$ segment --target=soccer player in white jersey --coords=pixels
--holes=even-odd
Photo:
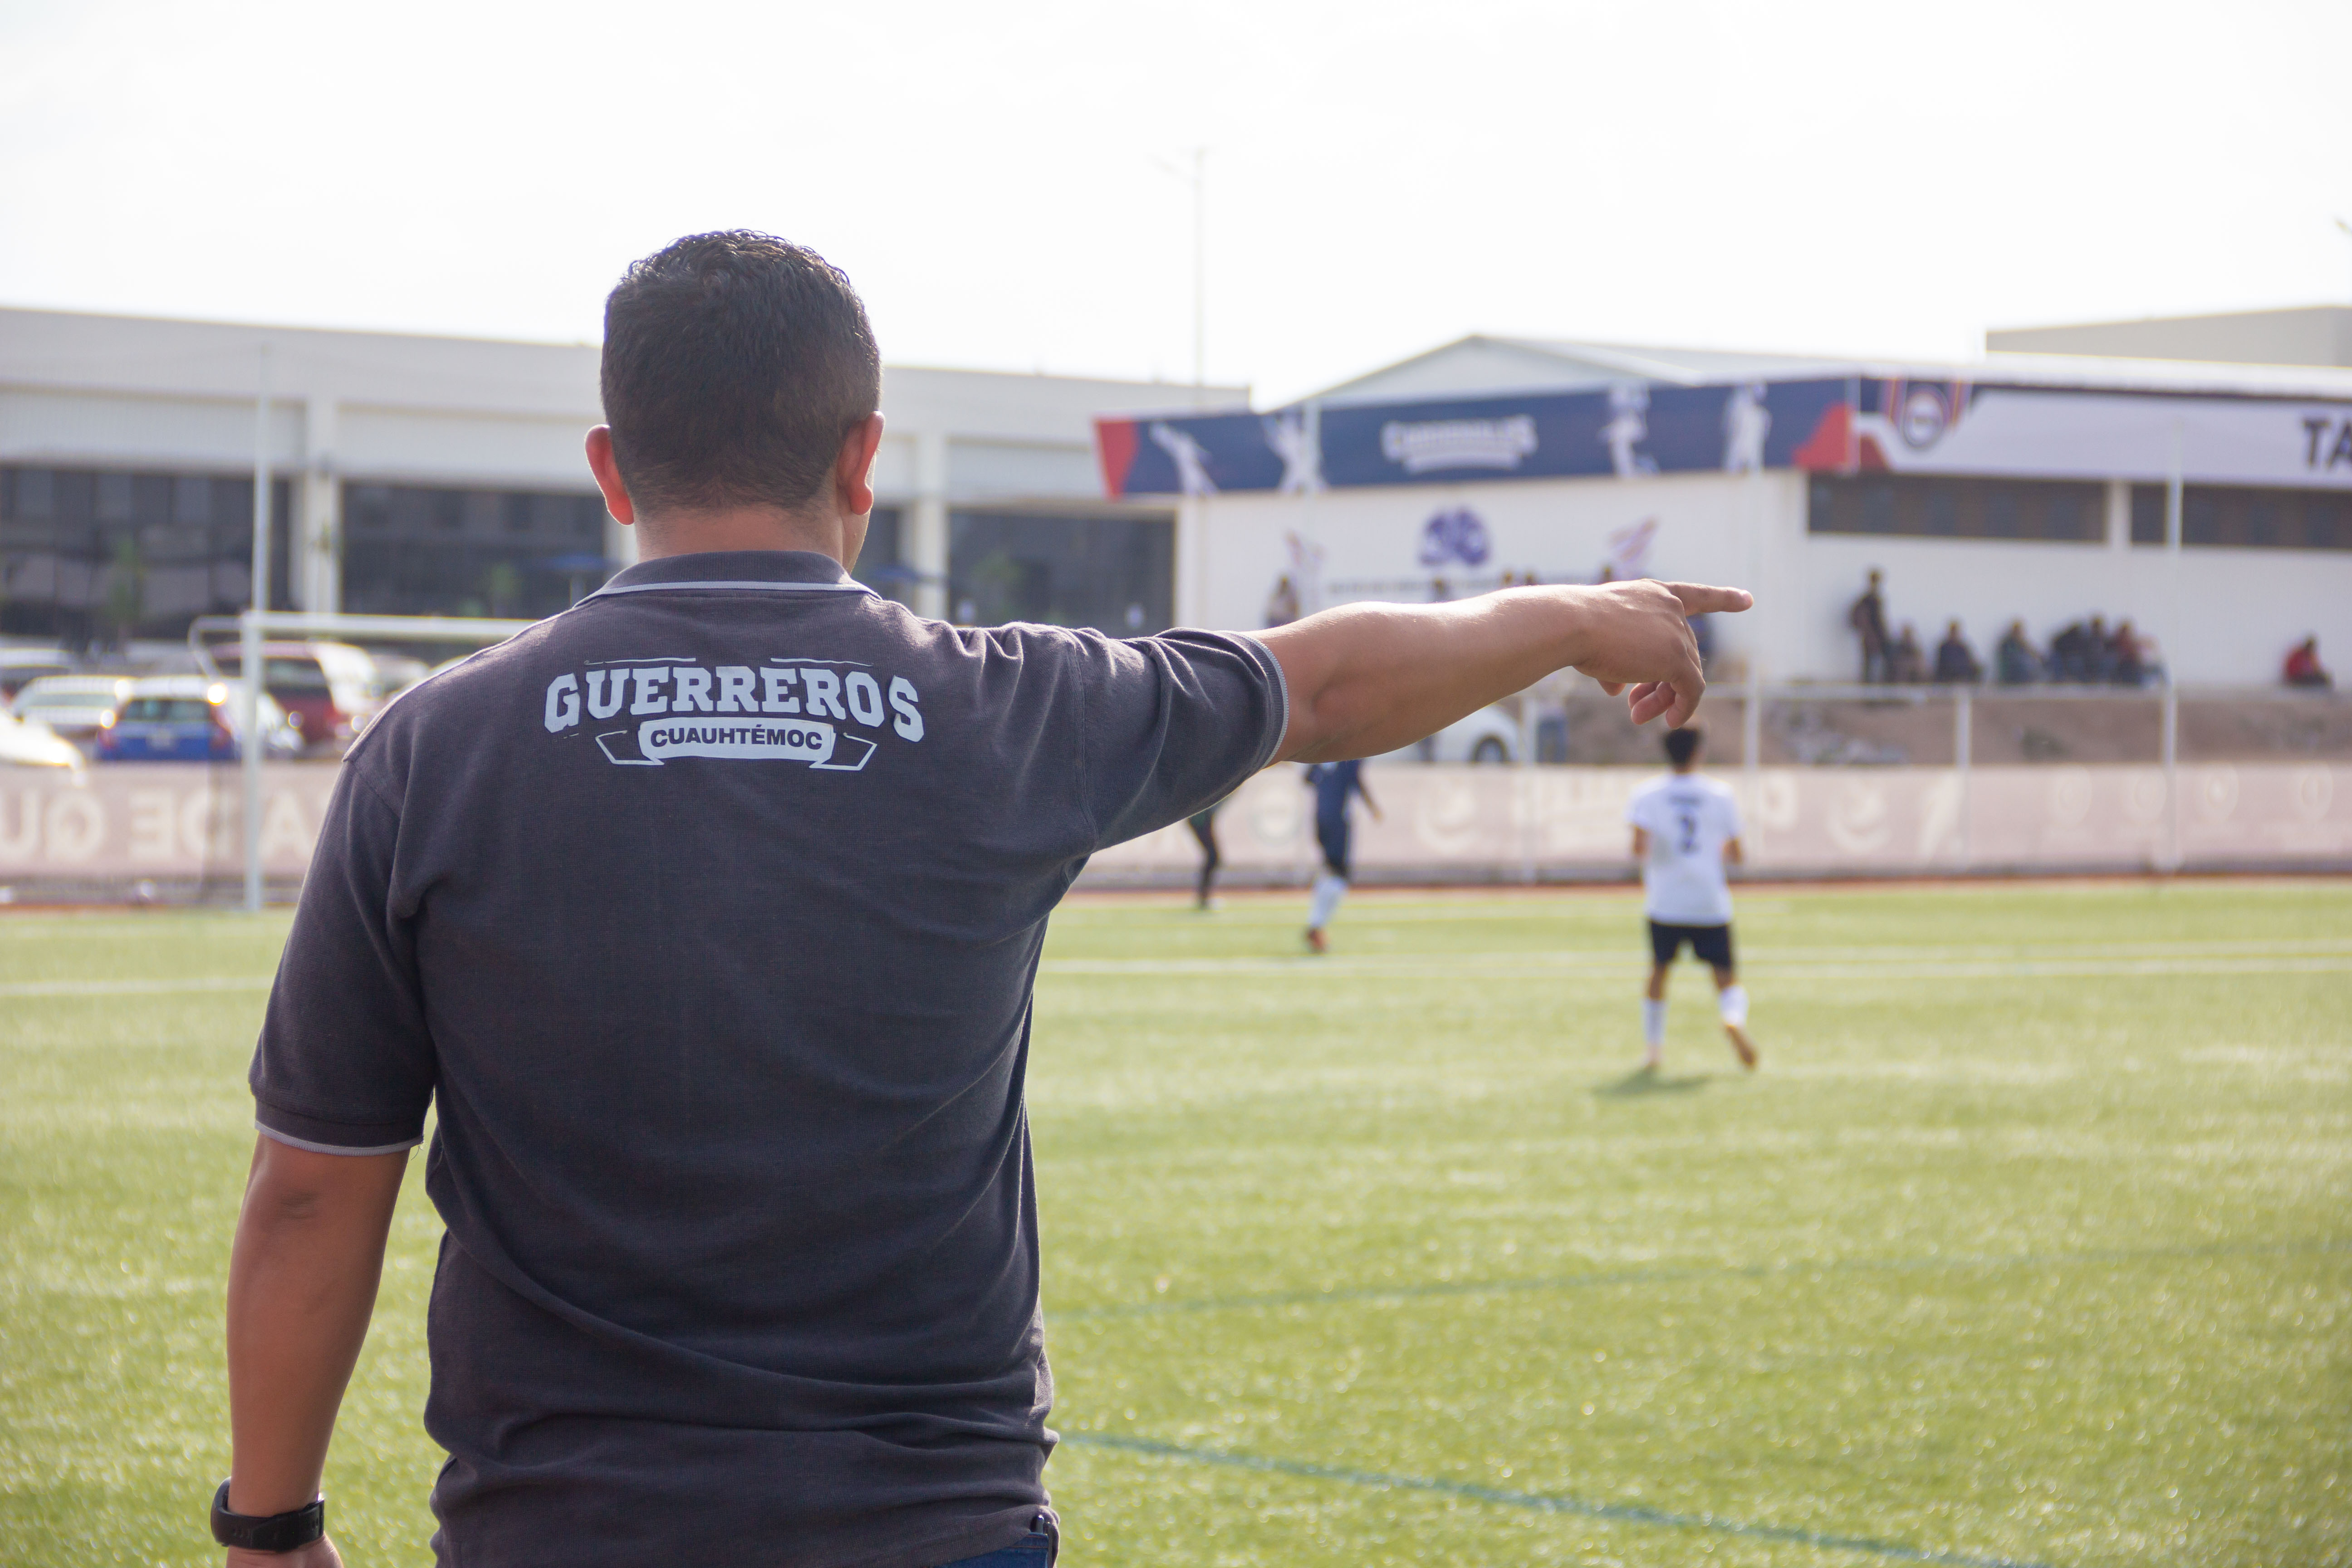
[[[1644,1070],[1654,1070],[1663,1062],[1668,973],[1685,942],[1713,972],[1722,1027],[1743,1067],[1754,1069],[1759,1057],[1746,1029],[1748,997],[1738,981],[1731,938],[1732,907],[1725,867],[1743,861],[1738,810],[1729,787],[1696,773],[1704,737],[1696,727],[1669,731],[1664,743],[1674,773],[1640,788],[1628,804],[1633,854],[1642,864],[1654,963],[1643,1000]]]

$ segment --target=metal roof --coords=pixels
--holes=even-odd
[[[1805,355],[1473,334],[1335,385],[1299,401],[1339,405],[1595,389],[1629,381],[1679,385],[1848,376],[1956,381],[2097,390],[2137,390],[2340,398],[2352,396],[2352,369],[2098,357],[2071,354],[1999,353],[1967,362]]]

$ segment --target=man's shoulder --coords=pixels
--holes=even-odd
[[[1668,773],[1649,779],[1635,786],[1628,798],[1627,810],[1629,815],[1649,809],[1666,796],[1674,783],[1675,775]]]
[[[454,708],[462,708],[516,679],[530,658],[555,637],[560,616],[532,625],[506,640],[449,662],[397,694],[379,710],[367,733],[373,734],[389,725],[424,721]]]

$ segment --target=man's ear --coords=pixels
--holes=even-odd
[[[588,462],[611,515],[623,525],[633,525],[636,520],[634,503],[622,479],[614,456],[609,426],[599,425],[587,433],[585,447]]]
[[[834,475],[836,502],[844,515],[863,516],[870,512],[876,500],[871,478],[884,428],[884,416],[877,411],[846,433],[839,449]]]

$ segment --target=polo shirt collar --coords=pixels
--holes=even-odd
[[[593,597],[671,588],[684,590],[766,586],[870,594],[873,590],[851,579],[837,562],[822,552],[797,551],[740,551],[700,552],[670,556],[635,563],[615,574]]]

